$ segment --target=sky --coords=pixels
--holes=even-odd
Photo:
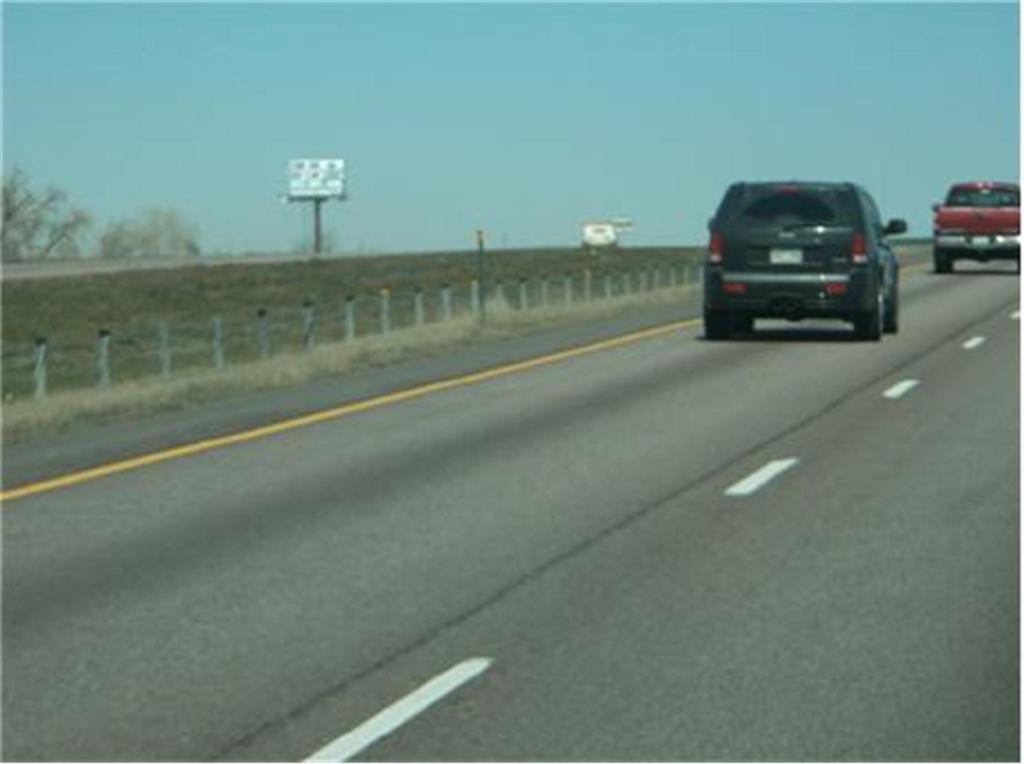
[[[930,207],[953,181],[1020,177],[1020,25],[1018,4],[496,4],[39,4],[3,3],[3,171],[18,167],[38,186],[57,185],[96,218],[95,230],[152,206],[172,206],[197,226],[204,253],[279,252],[310,241],[311,206],[281,203],[289,158],[338,157],[346,161],[350,198],[324,205],[324,226],[335,248],[346,254],[468,249],[479,227],[492,247],[570,246],[579,243],[581,223],[619,215],[635,221],[622,242],[640,245],[685,245],[705,242],[707,221],[731,181],[780,179],[847,180],[862,183],[876,198],[884,217],[904,217],[914,235],[930,234]]]

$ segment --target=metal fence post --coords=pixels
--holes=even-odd
[[[567,305],[571,304],[573,299],[573,291],[572,274],[567,272],[563,281],[563,303]]]
[[[547,275],[542,275],[540,285],[540,303],[541,307],[547,307],[549,300],[549,284]]]
[[[484,258],[485,248],[485,232],[481,229],[476,229],[476,236],[478,248],[477,269],[477,314],[481,324],[486,323],[486,299],[487,301],[485,274]]]
[[[446,322],[452,320],[452,305],[450,285],[446,283],[442,285],[441,292],[442,314],[442,320]]]
[[[518,305],[520,310],[527,310],[529,306],[528,303],[528,286],[526,278],[520,278],[519,285],[519,298]]]
[[[390,332],[391,326],[390,303],[390,293],[389,288],[385,287],[380,290],[381,312],[380,319],[381,333],[386,335]]]
[[[622,281],[622,292],[623,296],[628,296],[632,290],[632,272],[627,270],[628,271],[623,272],[621,277]]]
[[[669,287],[673,287],[677,286],[678,280],[677,271],[676,267],[673,265],[668,268]]]
[[[649,273],[647,267],[642,267],[639,272],[639,291],[644,292],[649,291]]]
[[[503,281],[499,279],[496,281],[495,288],[494,299],[497,305],[502,305],[505,299],[504,286]]]
[[[354,340],[356,336],[355,296],[350,294],[345,297],[345,340],[349,342]]]
[[[268,358],[271,354],[270,322],[265,308],[261,308],[257,310],[257,334],[261,358]]]
[[[661,270],[659,266],[655,265],[652,270],[652,286],[655,291],[661,288]]]
[[[306,300],[303,305],[303,336],[304,346],[307,351],[313,350],[315,344],[316,313],[314,303],[310,300]]]
[[[41,400],[47,396],[47,368],[46,364],[48,343],[46,337],[37,337],[35,340],[35,359],[33,375],[34,379],[34,399]]]
[[[479,318],[481,314],[481,288],[480,283],[477,279],[471,280],[471,301],[472,311],[475,317]]]
[[[211,321],[213,333],[212,346],[213,361],[215,369],[219,371],[224,370],[225,364],[223,341],[223,322],[221,316],[214,316]]]
[[[160,376],[165,379],[171,375],[172,362],[170,342],[170,332],[166,321],[160,321],[157,326],[158,356],[158,360],[160,368]]]
[[[592,297],[592,271],[588,268],[584,270],[584,292],[583,299],[587,302],[591,301]]]
[[[605,299],[610,299],[612,295],[612,279],[611,274],[605,273],[603,277],[603,295]]]
[[[424,310],[424,297],[422,287],[416,286],[414,294],[414,317],[415,325],[418,327],[423,325],[425,321]]]
[[[110,335],[110,331],[102,327],[98,332],[98,354],[97,359],[98,381],[98,386],[103,387],[109,387],[111,383],[110,360],[109,355]]]

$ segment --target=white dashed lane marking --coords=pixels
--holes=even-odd
[[[755,492],[776,477],[798,463],[799,459],[795,458],[787,458],[771,461],[750,475],[726,489],[725,495],[738,497],[747,496]]]
[[[920,384],[919,380],[913,379],[907,379],[893,385],[882,393],[885,398],[894,400],[900,398]]]
[[[337,738],[305,760],[316,762],[345,762],[410,720],[447,695],[485,671],[493,663],[491,658],[473,658],[460,663],[430,680],[412,692],[367,720],[351,731]]]
[[[969,339],[962,344],[962,347],[967,350],[972,350],[978,347],[983,344],[987,339],[983,336],[976,336]]]

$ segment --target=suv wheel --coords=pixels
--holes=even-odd
[[[952,270],[952,260],[947,252],[939,250],[935,250],[934,255],[934,273],[941,274],[950,273]]]
[[[895,287],[891,299],[887,301],[885,305],[883,325],[883,332],[891,334],[896,334],[898,330],[899,294]]]
[[[867,312],[856,315],[854,319],[854,330],[858,340],[877,341],[881,339],[883,322],[884,300],[881,291],[879,292],[874,309]]]
[[[736,333],[743,334],[750,334],[753,332],[754,322],[754,317],[747,315],[735,315],[733,317],[731,330]]]
[[[705,338],[708,340],[724,340],[730,338],[732,327],[732,317],[728,312],[717,310],[705,310],[704,317]]]

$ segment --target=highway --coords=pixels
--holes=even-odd
[[[878,343],[855,342],[845,324],[765,322],[751,339],[703,341],[696,298],[642,337],[405,397],[278,432],[11,499],[3,507],[3,755],[6,760],[301,760],[305,758],[426,761],[781,760],[987,761],[1019,759],[1020,367],[1019,277],[1009,267],[960,264],[950,277],[911,267],[902,277],[901,332]],[[48,451],[28,443],[5,454],[5,490],[44,479]],[[57,449],[61,473],[92,465],[103,445],[75,456]]]

